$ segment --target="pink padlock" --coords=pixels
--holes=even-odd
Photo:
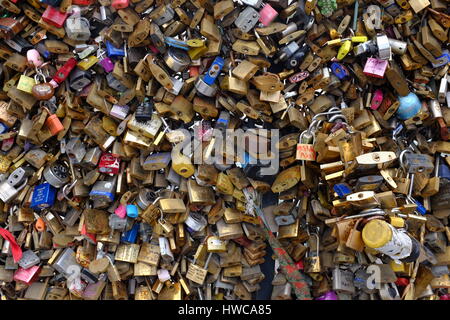
[[[383,78],[388,64],[388,61],[375,58],[368,58],[366,63],[364,67],[363,73],[366,75],[378,78]]]
[[[259,21],[265,26],[267,26],[278,16],[278,12],[271,6],[269,4],[265,4],[263,8],[261,9],[259,13],[260,15]]]
[[[118,216],[123,219],[126,217],[126,206],[122,205],[124,204],[119,204],[119,206],[115,209],[114,213]]]
[[[111,5],[114,9],[119,10],[119,9],[123,9],[129,6],[129,0],[113,0]]]
[[[383,100],[383,94],[382,90],[378,89],[374,92],[370,108],[373,110],[377,110],[380,106]]]
[[[27,51],[27,57],[28,65],[33,68],[37,68],[41,66],[44,62],[39,52],[35,49],[31,49]]]

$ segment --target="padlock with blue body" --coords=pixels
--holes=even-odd
[[[181,49],[187,51],[189,50],[189,47],[185,41],[183,41],[176,39],[172,37],[165,37],[165,43],[169,46]]]
[[[219,75],[220,72],[224,65],[224,59],[221,57],[217,56],[204,76],[203,79],[204,82],[209,85],[212,85],[216,79]]]
[[[438,175],[440,178],[444,178],[450,180],[450,167],[448,166],[444,163],[440,163],[439,166],[439,171]]]
[[[30,207],[34,210],[38,210],[51,207],[54,204],[56,196],[56,189],[48,183],[46,182],[35,186],[35,187],[33,192],[31,206]]]
[[[89,195],[92,199],[102,199],[105,201],[111,202],[114,201],[114,192],[113,194],[114,184],[110,181],[97,181],[90,192]]]
[[[6,133],[9,129],[9,127],[8,127],[4,124],[0,122],[0,134]]]
[[[138,210],[137,206],[132,204],[128,204],[126,207],[127,216],[131,218],[137,218],[138,216]]]
[[[106,49],[108,57],[113,58],[125,57],[125,52],[123,47],[120,48],[116,48],[111,42],[107,41],[106,42]]]
[[[121,238],[121,241],[127,243],[134,243],[136,242],[139,230],[139,223],[135,223],[131,229],[123,234]]]
[[[338,183],[333,186],[334,191],[338,194],[339,198],[343,199],[347,195],[352,193],[352,191],[348,184],[344,183]]]
[[[420,202],[414,199],[413,200],[414,202],[417,206],[416,211],[420,213],[421,215],[425,215],[427,210],[426,209]]]
[[[397,118],[398,118],[402,120],[406,120],[411,118],[415,116],[421,109],[421,102],[417,96],[417,95],[412,92],[411,91],[408,95],[404,96],[399,96],[399,100],[400,104],[396,113]]]
[[[333,73],[338,79],[343,80],[349,77],[350,75],[350,74],[346,67],[340,63],[334,62],[330,66]]]
[[[434,68],[438,68],[447,65],[449,62],[450,64],[450,55],[448,50],[443,50],[443,54],[435,59],[439,62],[437,63],[431,63],[433,67]]]
[[[59,7],[60,4],[62,0],[40,0],[41,3],[44,3],[53,7]]]

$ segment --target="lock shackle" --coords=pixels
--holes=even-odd
[[[404,150],[400,153],[399,158],[400,166],[405,170],[406,168],[403,158],[407,152],[408,153],[413,154],[412,150],[406,149]]]
[[[312,121],[316,120],[321,116],[333,115],[342,114],[341,110],[337,110],[333,111],[330,111],[316,114],[312,119]]]
[[[312,144],[314,144],[315,139],[315,135],[313,134],[314,133],[308,130],[305,130],[300,134],[299,139],[299,143],[303,143],[301,142],[303,137],[307,134],[309,134],[307,133],[311,134],[312,138]]]
[[[65,185],[64,186],[62,189],[62,193],[64,198],[69,201],[73,201],[67,196],[69,194],[76,184],[78,180],[79,179],[75,179],[72,183],[69,183]]]
[[[26,178],[22,184],[23,185],[20,185],[17,189],[17,191],[22,191],[20,190],[24,189],[28,182],[29,178]]]

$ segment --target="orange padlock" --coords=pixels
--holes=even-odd
[[[45,124],[50,131],[53,137],[54,136],[56,135],[64,129],[64,127],[59,119],[56,115],[51,113],[49,109],[45,107],[43,107],[48,113],[49,115],[45,122]]]
[[[45,231],[46,227],[46,225],[44,221],[41,217],[39,217],[36,222],[35,227],[37,231],[41,232]]]

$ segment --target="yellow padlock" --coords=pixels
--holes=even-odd
[[[95,56],[93,55],[80,61],[77,65],[79,69],[83,70],[87,70],[97,63],[100,60]]]
[[[337,59],[340,60],[344,59],[347,54],[348,54],[351,49],[352,45],[352,42],[349,40],[345,40],[347,41],[344,41],[340,48],[338,52]]]
[[[358,43],[363,43],[368,41],[368,37],[366,36],[355,36],[351,37],[351,42]]]
[[[26,76],[27,75],[21,75],[18,82],[17,87],[17,89],[31,94],[32,93],[32,89],[36,82],[34,78]]]
[[[188,50],[188,54],[192,61],[198,59],[208,51],[208,48],[203,42],[202,46],[198,47],[192,47]]]

